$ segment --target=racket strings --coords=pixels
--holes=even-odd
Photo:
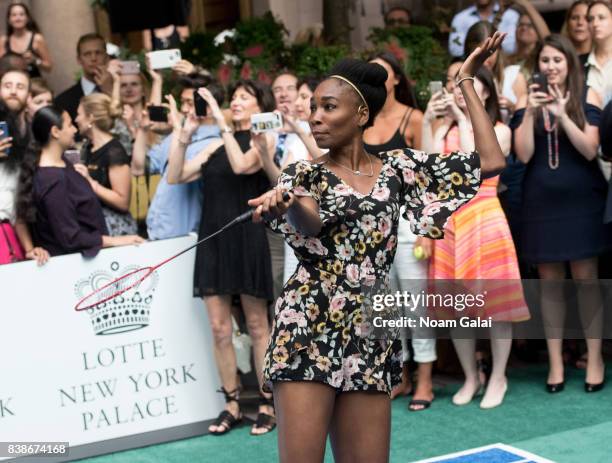
[[[139,286],[146,277],[151,269],[147,267],[129,273],[111,282],[96,290],[81,300],[75,310],[82,310],[91,308],[115,298],[131,289]]]

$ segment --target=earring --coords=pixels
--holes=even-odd
[[[92,127],[93,127],[91,123],[89,123],[87,127],[87,129],[92,129]]]

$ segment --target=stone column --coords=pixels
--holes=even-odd
[[[47,42],[53,63],[53,70],[44,76],[56,95],[73,84],[80,69],[76,60],[76,45],[79,37],[84,34],[96,31],[93,13],[90,0],[62,0],[61,2],[44,0],[30,0],[32,15],[36,20]]]

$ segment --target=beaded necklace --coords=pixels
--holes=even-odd
[[[558,129],[558,122],[559,121],[555,120],[551,127],[551,117],[549,113],[546,108],[542,108],[544,124],[544,128],[546,132],[547,136],[548,154],[548,162],[550,170],[556,170],[559,166],[559,152]],[[554,133],[554,153],[553,148],[552,133]]]

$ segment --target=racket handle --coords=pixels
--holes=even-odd
[[[246,212],[235,218],[232,222],[232,224],[237,224],[245,222],[251,220],[253,215],[254,209],[253,209]],[[283,201],[287,202],[290,200],[290,196],[288,192],[283,192],[282,199],[283,197]]]

